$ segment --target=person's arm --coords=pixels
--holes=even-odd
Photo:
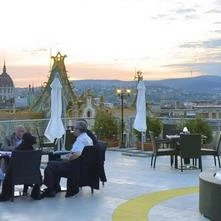
[[[64,160],[74,160],[81,156],[81,152],[71,152],[71,153],[63,155],[60,157]]]
[[[74,160],[81,156],[81,152],[72,152],[74,153],[70,153],[69,160]]]
[[[72,153],[69,153],[67,157],[68,157],[68,160],[74,160],[81,156],[81,152],[82,152],[85,145],[84,144],[81,139],[77,138],[72,147],[71,152]]]

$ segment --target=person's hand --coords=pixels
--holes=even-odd
[[[66,155],[62,155],[61,158],[61,159],[66,160],[70,160],[71,154],[64,154]]]

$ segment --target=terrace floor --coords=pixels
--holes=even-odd
[[[122,152],[116,151],[107,151],[106,154],[105,168],[108,181],[103,188],[102,184],[99,191],[95,190],[94,195],[91,195],[90,189],[87,187],[82,188],[79,194],[71,198],[65,198],[65,192],[60,193],[54,198],[47,198],[37,201],[32,200],[30,197],[24,196],[15,198],[14,202],[0,202],[0,221],[14,220],[19,221],[37,221],[41,220],[50,221],[61,221],[59,220],[70,221],[74,220],[83,221],[112,221],[114,212],[121,204],[139,196],[149,193],[187,187],[198,187],[200,170],[188,170],[183,172],[170,167],[169,157],[158,157],[155,170],[150,167],[150,157],[139,157],[122,155]],[[175,197],[157,204],[150,209],[149,213],[145,212],[146,220],[155,221],[183,221],[187,220],[196,221],[203,221],[208,220],[199,213],[198,206],[199,193],[194,193]],[[214,169],[213,157],[203,157],[203,170]],[[144,220],[140,218],[140,214],[134,215],[134,221]],[[62,184],[65,188],[65,179],[63,179]]]

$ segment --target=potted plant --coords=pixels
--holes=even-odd
[[[101,108],[101,109],[96,110],[95,121],[93,129],[98,138],[99,139],[108,142],[108,147],[114,147],[119,146],[119,141],[117,136],[119,132],[119,125],[117,121],[114,117],[108,110]]]
[[[206,136],[205,143],[210,143],[212,140],[212,130],[209,124],[204,120],[199,117],[197,117],[197,118],[186,121],[183,126],[189,128],[187,129],[191,132],[189,133],[196,133]]]
[[[153,117],[148,117],[146,118],[147,126],[146,137],[146,142],[144,142],[144,150],[148,150],[146,151],[152,150],[152,145],[149,136],[149,131],[152,131],[154,135],[154,137],[158,137],[160,135],[162,128],[162,124],[159,118]],[[134,128],[134,133],[137,138],[136,145],[138,149],[141,149],[141,132],[140,132],[135,129]]]

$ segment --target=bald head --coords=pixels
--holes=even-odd
[[[15,133],[17,137],[21,139],[23,136],[23,135],[26,131],[24,126],[22,125],[18,125],[15,129]]]

